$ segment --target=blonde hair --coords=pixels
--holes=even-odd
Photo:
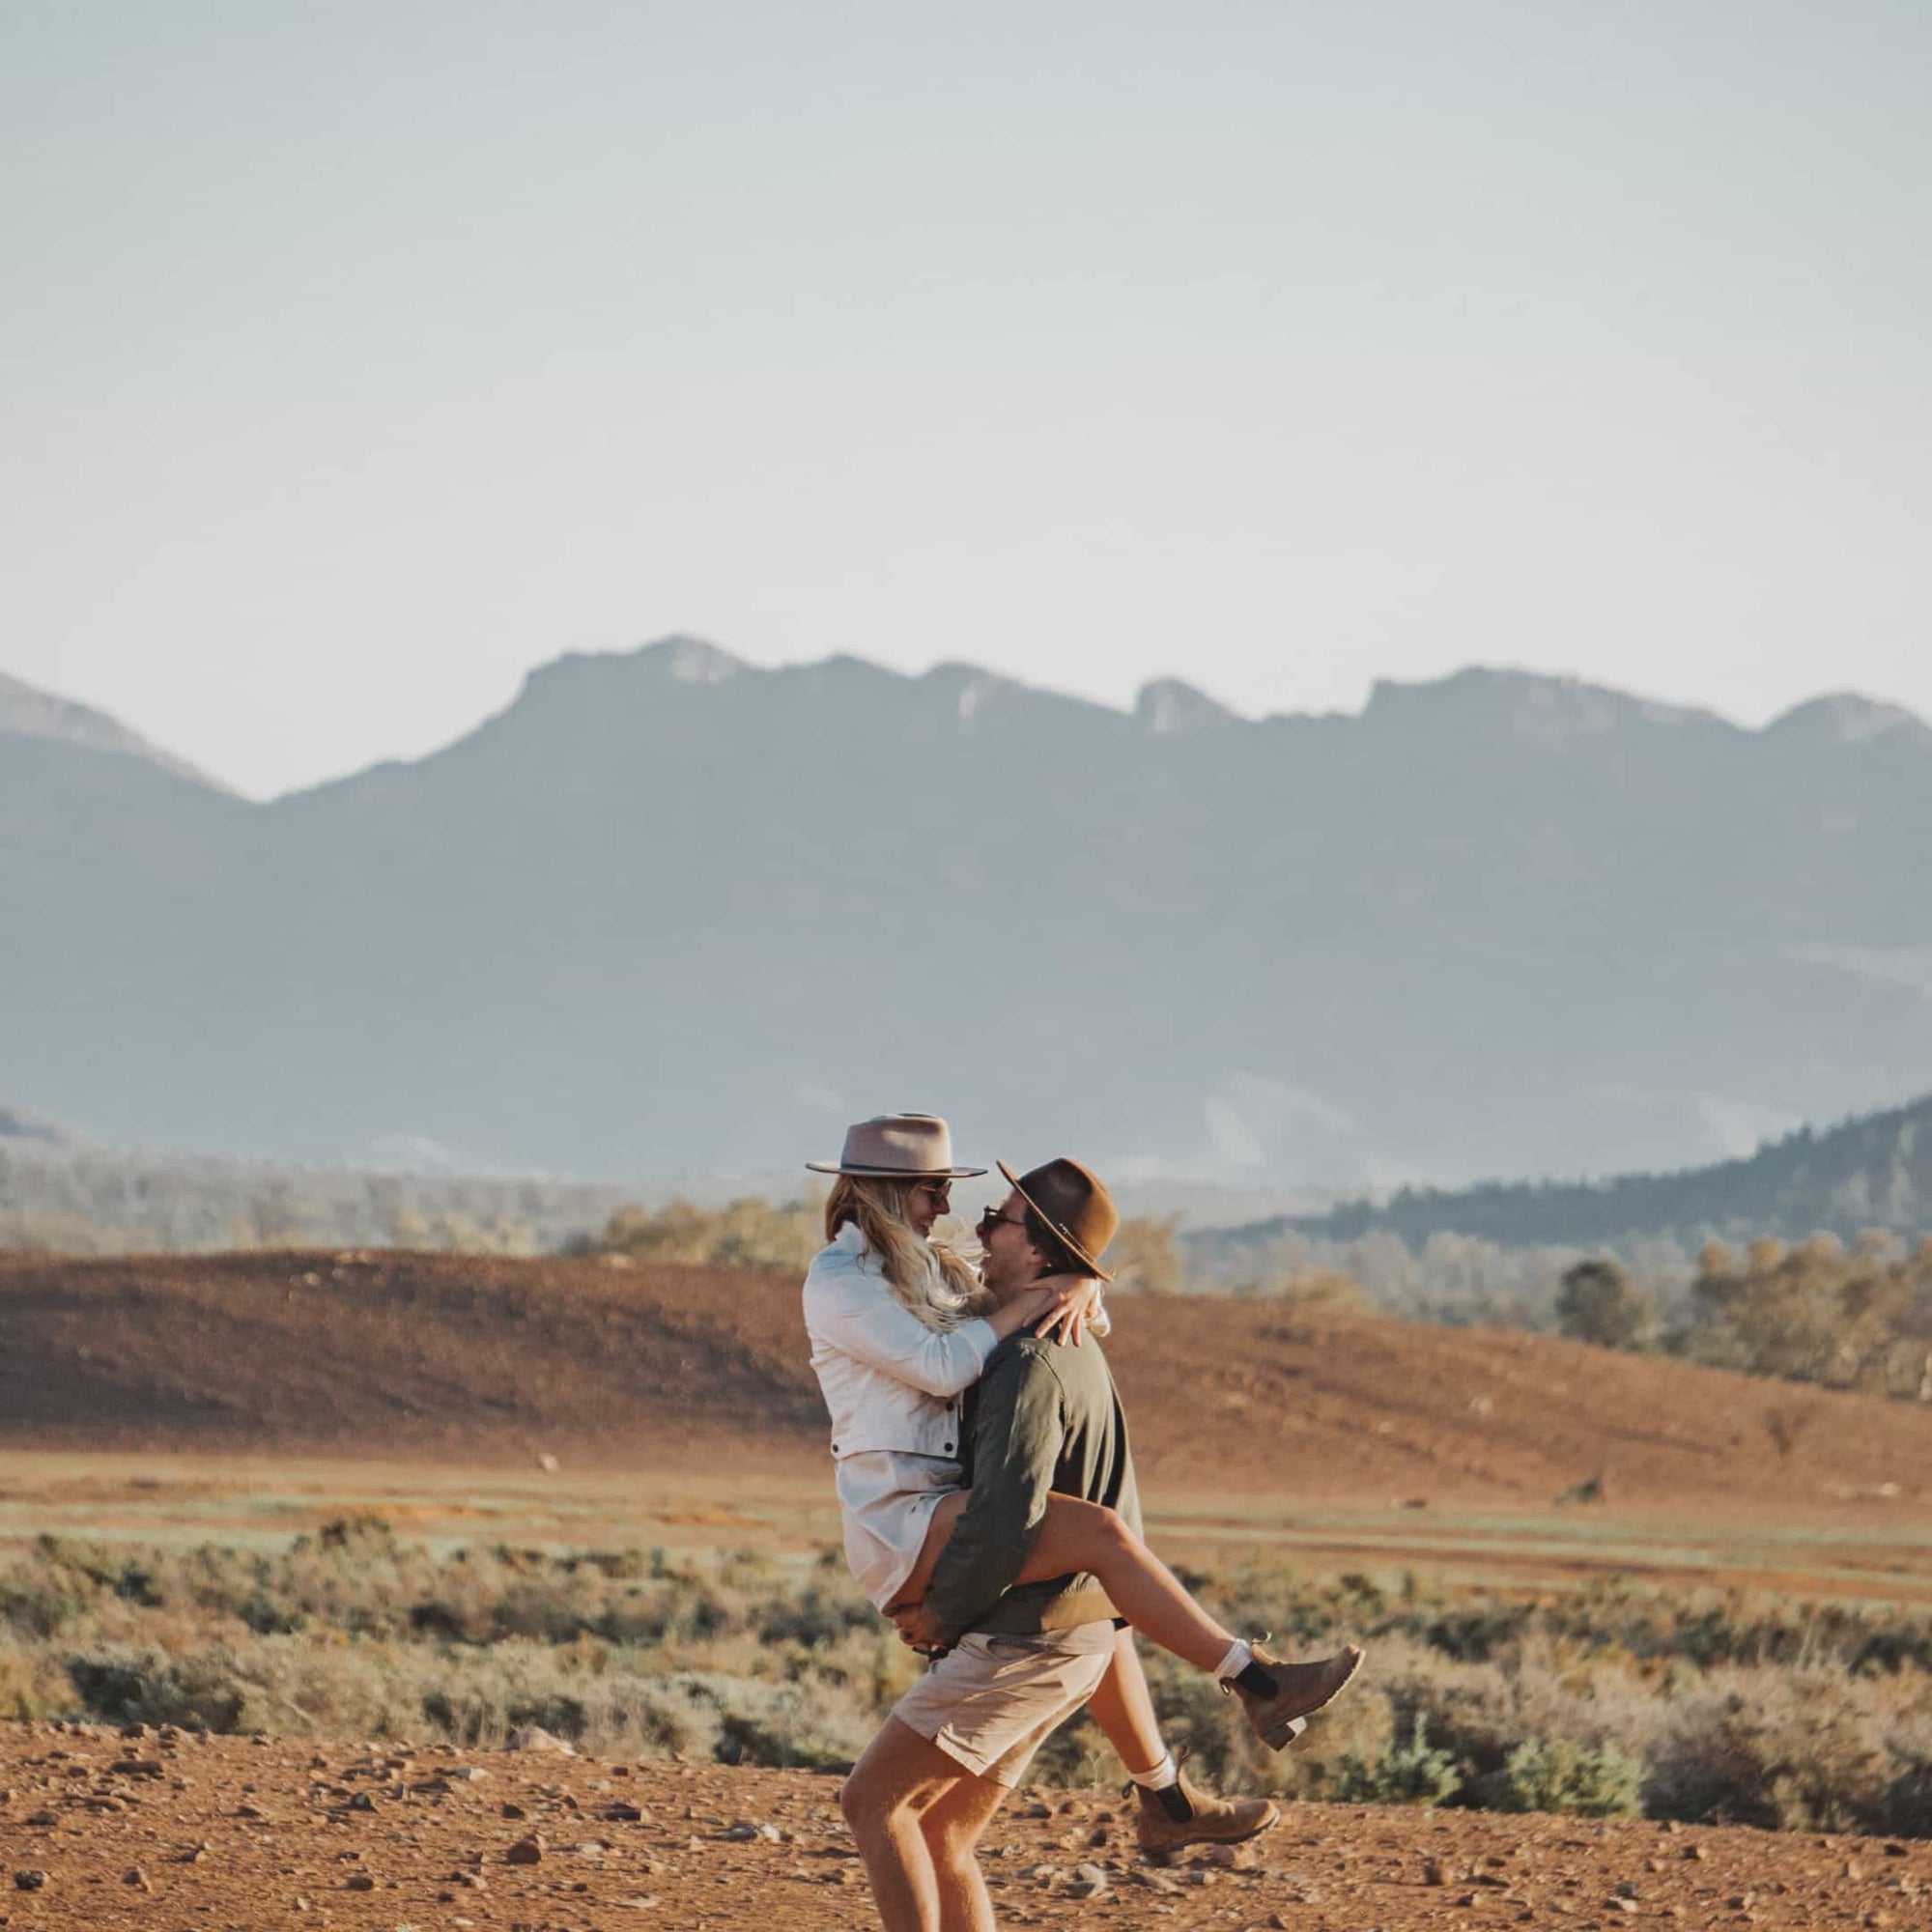
[[[945,1243],[923,1238],[909,1223],[906,1210],[908,1196],[918,1181],[841,1176],[836,1178],[824,1208],[826,1239],[833,1241],[847,1223],[855,1224],[867,1250],[878,1258],[886,1284],[896,1301],[929,1328],[945,1331],[997,1305],[969,1264]]]

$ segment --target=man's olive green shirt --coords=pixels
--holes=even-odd
[[[1075,1349],[1024,1332],[1003,1341],[967,1395],[961,1449],[970,1496],[939,1559],[926,1594],[926,1607],[948,1642],[967,1631],[1025,1634],[1117,1617],[1115,1607],[1095,1578],[1083,1573],[1011,1588],[1024,1565],[1052,1492],[1111,1507],[1139,1534],[1141,1520],[1124,1414],[1102,1350],[1091,1336]]]

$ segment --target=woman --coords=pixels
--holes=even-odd
[[[833,1423],[833,1449],[848,1560],[861,1586],[883,1612],[920,1595],[966,1498],[960,1462],[961,1397],[1003,1337],[1038,1322],[1076,1342],[1084,1322],[1104,1321],[1095,1282],[1060,1275],[998,1307],[963,1259],[930,1236],[955,1179],[985,1171],[952,1166],[949,1130],[937,1117],[900,1115],[860,1123],[848,1132],[840,1161],[807,1165],[838,1177],[825,1208],[828,1243],[811,1264],[803,1294],[813,1362]],[[1017,1580],[1028,1583],[1081,1572],[1096,1576],[1122,1615],[1151,1639],[1216,1676],[1239,1695],[1257,1735],[1278,1749],[1303,1727],[1299,1716],[1341,1689],[1360,1657],[1351,1649],[1321,1665],[1282,1665],[1210,1620],[1114,1511],[1057,1493],[1051,1497]],[[1091,1709],[1110,1739],[1146,1791],[1160,1793],[1176,1783],[1128,1632],[1121,1632],[1113,1668]],[[1240,1836],[1273,1820],[1268,1806],[1261,1814]]]

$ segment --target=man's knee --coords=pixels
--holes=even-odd
[[[878,1831],[896,1824],[902,1816],[909,1819],[919,1814],[918,1793],[884,1774],[883,1770],[861,1762],[845,1779],[838,1796],[841,1814],[856,1835]]]
[[[1006,1794],[1006,1788],[978,1777],[962,1780],[920,1815],[919,1829],[936,1864],[959,1869],[975,1863],[980,1841]]]
[[[891,1794],[861,1765],[848,1775],[840,1788],[838,1796],[839,1809],[847,1825],[856,1832],[877,1821],[892,1809]]]
[[[936,1861],[952,1861],[973,1857],[984,1829],[985,1819],[964,1817],[943,1805],[936,1805],[923,1812],[919,1819],[920,1830]]]

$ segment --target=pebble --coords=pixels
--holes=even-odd
[[[510,1750],[534,1750],[551,1752],[566,1756],[577,1756],[575,1747],[539,1726],[524,1726],[512,1731],[505,1746]]]
[[[128,1869],[124,1875],[123,1883],[130,1887],[149,1891],[153,1889],[150,1880],[144,1870],[139,1865]]]
[[[48,1875],[44,1870],[36,1868],[22,1868],[14,1871],[14,1880],[16,1889],[25,1891],[39,1890],[44,1888],[48,1882]]]
[[[1198,1862],[1223,1869],[1253,1870],[1259,1862],[1259,1849],[1250,1844],[1232,1845],[1222,1844],[1209,1844],[1198,1854]]]
[[[1102,1867],[1091,1862],[1082,1862],[1076,1866],[1073,1877],[1067,1888],[1067,1896],[1078,1899],[1097,1898],[1109,1890],[1108,1875]]]
[[[546,1848],[545,1842],[539,1834],[532,1834],[515,1842],[505,1854],[506,1862],[519,1865],[532,1865],[542,1861]]]

